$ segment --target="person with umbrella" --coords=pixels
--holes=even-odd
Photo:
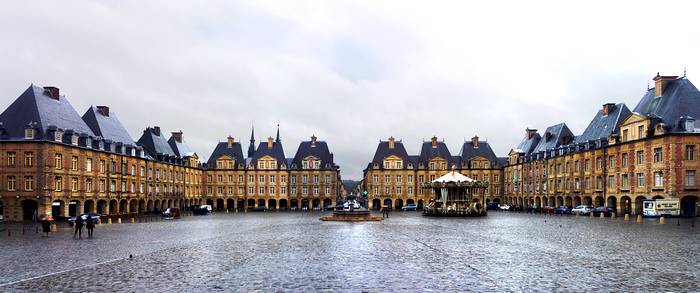
[[[95,227],[95,223],[93,219],[89,214],[86,221],[86,226],[88,233],[88,237],[91,238],[92,238],[93,234],[93,231]]]
[[[54,220],[51,216],[52,215],[48,214],[44,216],[41,221],[42,230],[45,234],[46,235],[42,237],[48,237],[51,230],[51,225]]]
[[[82,238],[82,230],[84,223],[82,216],[78,215],[76,218],[74,225],[74,239],[77,235],[80,238]]]

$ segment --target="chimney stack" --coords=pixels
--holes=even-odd
[[[527,139],[531,139],[533,136],[537,131],[537,129],[532,129],[526,128],[526,137]]]
[[[390,149],[394,149],[395,147],[395,138],[392,136],[393,137],[389,137],[388,142],[388,143]]]
[[[153,129],[154,133],[158,136],[162,135],[161,134],[161,130],[159,126],[154,126]]]
[[[45,88],[44,86],[45,93],[55,100],[59,100],[60,91],[59,88],[50,86],[46,86]]]
[[[313,146],[316,142],[317,140],[317,137],[314,135],[311,136],[311,142]]]
[[[434,135],[431,139],[431,144],[433,148],[436,148],[437,146],[437,137],[435,136]]]
[[[472,145],[474,148],[478,148],[479,146],[479,137],[475,135],[471,140],[472,144]]]
[[[268,149],[272,149],[274,140],[272,137],[268,137],[267,145]]]
[[[234,140],[234,139],[232,136],[228,136],[227,139],[227,144],[228,148],[232,148]]]
[[[655,96],[662,96],[664,88],[668,81],[674,80],[678,78],[678,76],[661,76],[657,71],[657,76],[655,76],[653,80],[655,81]]]
[[[171,132],[172,136],[174,137],[177,142],[182,143],[183,139],[183,132],[181,131],[177,132]]]
[[[615,104],[613,103],[607,103],[603,105],[602,111],[603,115],[607,115],[614,110]]]
[[[97,112],[106,117],[109,117],[109,107],[107,106],[97,106]]]

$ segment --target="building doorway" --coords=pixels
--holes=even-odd
[[[34,200],[27,199],[21,201],[22,213],[22,220],[27,221],[35,221],[38,217],[38,202]]]

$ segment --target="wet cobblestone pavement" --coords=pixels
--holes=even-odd
[[[392,213],[390,219],[380,223],[321,222],[321,212],[273,213],[222,214],[148,223],[101,225],[96,228],[95,238],[74,240],[68,227],[62,227],[48,238],[41,238],[31,225],[23,236],[19,225],[0,224],[0,291],[19,292],[149,292],[154,291],[223,292],[260,290],[264,292],[293,291],[303,292],[364,291],[374,292],[399,291],[700,291],[700,227],[691,227],[690,220],[669,220],[665,226],[650,220],[640,224],[631,221],[549,216],[493,212],[484,218],[426,218],[417,213]],[[12,229],[12,235],[7,237],[7,229]]]

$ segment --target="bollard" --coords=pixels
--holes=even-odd
[[[616,213],[612,213],[611,215],[611,219],[616,219]]]
[[[629,221],[629,214],[625,214],[624,217],[624,221]]]
[[[130,223],[134,224],[132,223],[135,223],[135,219],[132,217],[131,216]]]
[[[593,218],[594,216],[594,215],[591,211],[589,214],[589,218]]]
[[[117,221],[118,224],[122,224],[122,219],[120,218],[118,218]]]
[[[8,231],[8,237],[11,237],[11,229],[6,230]]]
[[[602,212],[601,211],[600,216],[601,219],[605,218],[605,214]]]
[[[102,223],[101,218],[97,220],[97,223],[98,225]]]
[[[637,223],[641,223],[643,222],[642,217],[642,215],[637,215],[636,221]]]
[[[108,218],[108,224],[112,224],[112,219],[110,218]]]
[[[578,213],[576,213],[576,218],[579,218],[580,216],[580,214]]]
[[[677,222],[677,226],[680,226],[680,219],[678,219]]]
[[[659,224],[663,225],[664,223],[665,225],[665,219],[664,217],[660,217],[659,220]]]
[[[35,233],[38,234],[39,232],[38,226],[36,226],[35,229]]]
[[[50,231],[53,232],[57,232],[57,225],[54,223],[52,223],[50,227]]]
[[[227,215],[229,212],[228,208],[226,211]]]

